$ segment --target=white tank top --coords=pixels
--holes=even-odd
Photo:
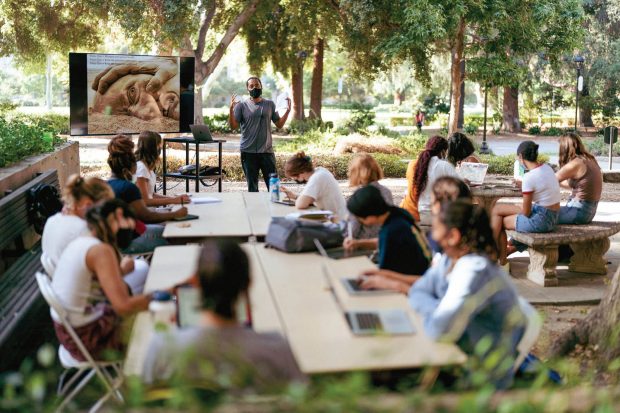
[[[90,271],[86,264],[86,256],[90,248],[102,242],[93,236],[83,236],[75,239],[66,247],[57,264],[52,283],[53,290],[68,314],[69,323],[74,327],[78,327],[88,324],[102,316],[104,306],[107,301],[94,272]],[[60,321],[57,313],[51,308],[50,312],[51,316],[56,322]]]

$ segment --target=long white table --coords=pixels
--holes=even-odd
[[[252,234],[257,237],[265,237],[272,217],[281,217],[299,210],[292,206],[270,202],[270,194],[266,192],[245,192],[243,196],[246,208],[246,213],[250,223]]]
[[[156,248],[153,257],[145,286],[145,294],[160,289],[166,289],[188,280],[195,273],[201,246],[195,245],[187,245],[185,246],[168,246]],[[246,244],[242,246],[250,258],[250,268],[252,280],[250,287],[250,298],[253,322],[253,328],[259,332],[278,332],[283,334],[283,328],[261,266],[259,265],[253,248]],[[131,334],[124,365],[124,374],[129,375],[140,375],[144,361],[153,332],[153,325],[150,314],[146,312],[140,312],[136,317]]]
[[[282,319],[286,335],[301,370],[308,374],[362,370],[379,370],[460,364],[466,361],[466,356],[455,345],[436,343],[424,335],[420,317],[411,310],[404,295],[398,294],[375,296],[350,296],[338,278],[358,275],[365,269],[373,268],[374,264],[365,256],[339,260],[326,259],[314,253],[287,254],[271,249],[264,248],[263,244],[256,244],[255,248]],[[400,308],[407,312],[417,331],[416,335],[402,336],[353,336],[343,313],[339,309],[329,289],[321,268],[322,260],[328,260],[332,284],[346,309],[370,310],[375,309]]]
[[[192,198],[197,200],[206,197],[221,199],[221,202],[204,204],[192,203],[186,205],[189,214],[197,215],[200,219],[179,222],[171,221],[166,224],[163,234],[164,238],[173,238],[196,239],[214,237],[247,238],[253,234],[247,215],[245,204],[242,193],[207,193],[203,194],[195,194]]]

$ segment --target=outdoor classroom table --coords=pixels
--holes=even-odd
[[[265,248],[263,243],[254,245],[282,320],[286,335],[301,370],[307,374],[338,372],[360,370],[380,370],[444,366],[465,363],[466,355],[454,344],[436,343],[424,335],[420,317],[411,310],[405,296],[397,293],[377,296],[349,296],[338,278],[342,276],[357,276],[363,270],[376,267],[366,256],[337,260],[324,258],[315,253],[288,254],[272,249]],[[415,335],[395,336],[379,335],[362,337],[353,335],[343,313],[339,309],[327,285],[321,263],[327,261],[336,292],[347,309],[376,309],[401,308],[407,312],[417,331]]]
[[[267,192],[245,192],[243,195],[246,207],[246,212],[250,223],[252,234],[257,237],[265,237],[272,217],[281,217],[291,213],[300,211],[293,206],[275,203],[270,201],[270,194]]]
[[[511,182],[503,180],[498,180],[496,181],[486,181],[482,185],[470,187],[474,202],[485,209],[489,217],[491,217],[491,213],[497,201],[501,198],[506,197],[510,197],[514,198],[518,197],[522,197],[521,189]]]
[[[148,293],[158,289],[166,289],[186,280],[195,273],[200,249],[199,245],[187,245],[185,246],[166,246],[156,248],[153,257],[146,282],[144,292]],[[246,244],[242,246],[250,258],[250,268],[252,280],[250,287],[250,297],[252,313],[253,328],[259,332],[279,332],[283,334],[282,324],[275,307],[261,267],[258,263],[254,249]],[[153,326],[150,314],[146,311],[138,314],[134,322],[124,365],[124,375],[140,375],[153,331]]]
[[[248,238],[252,233],[242,193],[202,193],[192,195],[193,203],[187,204],[188,214],[198,215],[200,219],[177,222],[172,220],[166,224],[163,235],[166,238],[196,239],[213,237]],[[217,198],[223,202],[199,204],[201,198]]]

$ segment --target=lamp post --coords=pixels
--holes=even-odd
[[[484,92],[484,117],[483,134],[483,138],[481,146],[479,152],[482,154],[488,154],[490,153],[490,149],[487,143],[486,137],[487,133],[487,101],[488,89],[488,85],[485,85]]]
[[[577,71],[576,95],[575,112],[575,132],[577,132],[578,124],[578,114],[579,98],[579,94],[583,89],[583,77],[581,73],[585,59],[583,56],[575,56],[573,60],[576,65]]]

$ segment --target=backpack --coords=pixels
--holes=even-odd
[[[282,217],[274,217],[270,224],[265,238],[265,242],[267,246],[286,252],[304,252],[317,250],[313,239],[318,239],[325,248],[340,247],[344,240],[341,228],[336,224],[325,224],[308,220],[293,219]]]
[[[49,184],[42,183],[32,188],[28,192],[28,213],[29,219],[37,233],[41,235],[46,222],[48,218],[62,210],[63,206],[57,188]]]

